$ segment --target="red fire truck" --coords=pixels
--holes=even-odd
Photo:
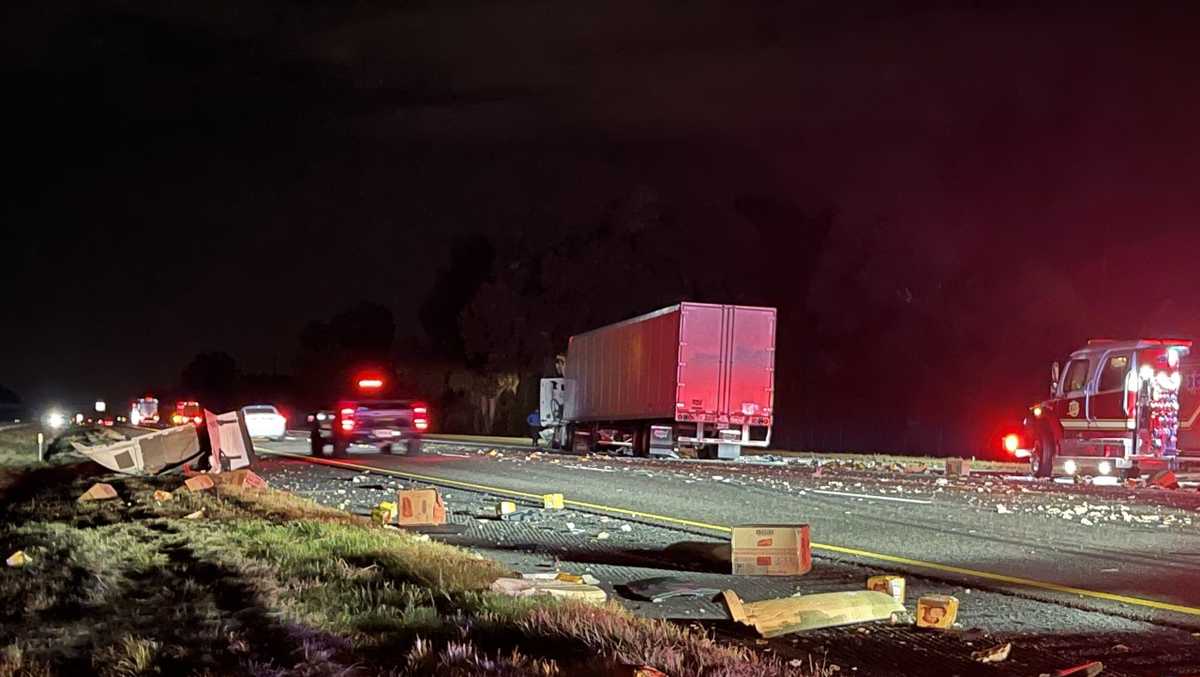
[[[1004,448],[1019,457],[1029,457],[1034,476],[1137,476],[1146,471],[1177,468],[1181,456],[1200,455],[1200,401],[1197,395],[1200,361],[1188,357],[1192,341],[1166,338],[1129,340],[1094,339],[1071,354],[1064,367],[1053,364],[1050,398],[1030,408],[1021,433],[1004,436]]]

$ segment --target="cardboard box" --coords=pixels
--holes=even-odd
[[[247,468],[244,468],[236,470],[212,475],[218,484],[233,486],[238,486],[254,490],[267,488],[267,483],[263,478]]]
[[[398,514],[397,525],[402,526],[432,526],[446,524],[446,513],[444,503],[437,489],[400,490],[397,495]]]
[[[498,517],[514,513],[517,509],[516,503],[512,501],[500,501],[495,507],[495,515]]]
[[[956,619],[959,603],[956,597],[944,595],[928,595],[919,598],[917,606],[917,616],[916,621],[917,627],[943,629],[951,628]]]
[[[199,474],[187,479],[184,484],[187,490],[197,492],[211,489],[216,485],[211,476],[204,474]]]
[[[78,501],[83,502],[108,500],[118,498],[118,494],[110,484],[104,483],[95,483],[87,491],[78,498]]]
[[[395,502],[381,502],[372,510],[371,517],[372,521],[380,526],[393,524],[397,518],[398,508]]]
[[[971,459],[949,458],[945,460],[945,476],[969,476],[971,473]]]
[[[893,597],[901,605],[905,604],[906,586],[905,577],[892,575],[878,575],[867,578],[867,589],[884,593]]]
[[[802,575],[811,571],[811,553],[809,524],[793,525],[746,525],[734,527],[732,531],[731,553],[732,573],[736,575]]]
[[[543,495],[544,509],[564,509],[564,501],[563,496],[560,492],[555,494],[549,494]]]

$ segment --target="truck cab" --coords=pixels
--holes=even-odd
[[[385,454],[390,454],[396,446],[403,445],[408,454],[419,453],[422,438],[431,428],[430,406],[421,400],[395,397],[389,378],[376,373],[357,376],[349,392],[330,406],[314,412],[308,416],[311,452],[314,457],[322,455],[327,444],[332,446],[333,457],[346,457],[351,444],[370,446]]]
[[[1175,467],[1179,448],[1181,363],[1192,342],[1175,339],[1148,339],[1126,340],[1095,339],[1072,353],[1061,369],[1057,362],[1051,369],[1050,398],[1030,408],[1025,421],[1025,438],[1032,447],[1028,452],[1034,476],[1137,476],[1143,471]]]

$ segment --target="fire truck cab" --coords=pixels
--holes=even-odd
[[[1065,476],[1139,476],[1142,472],[1176,468],[1179,453],[1181,364],[1190,349],[1192,341],[1175,339],[1149,339],[1127,340],[1094,339],[1072,353],[1064,365],[1052,365],[1050,398],[1032,407],[1025,418],[1022,455],[1028,454],[1033,474],[1040,477]]]

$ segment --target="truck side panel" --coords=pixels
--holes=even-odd
[[[679,357],[679,307],[673,307],[572,337],[569,346],[565,377],[575,382],[575,396],[564,414],[569,421],[609,421],[672,418],[675,410],[675,382]]]

